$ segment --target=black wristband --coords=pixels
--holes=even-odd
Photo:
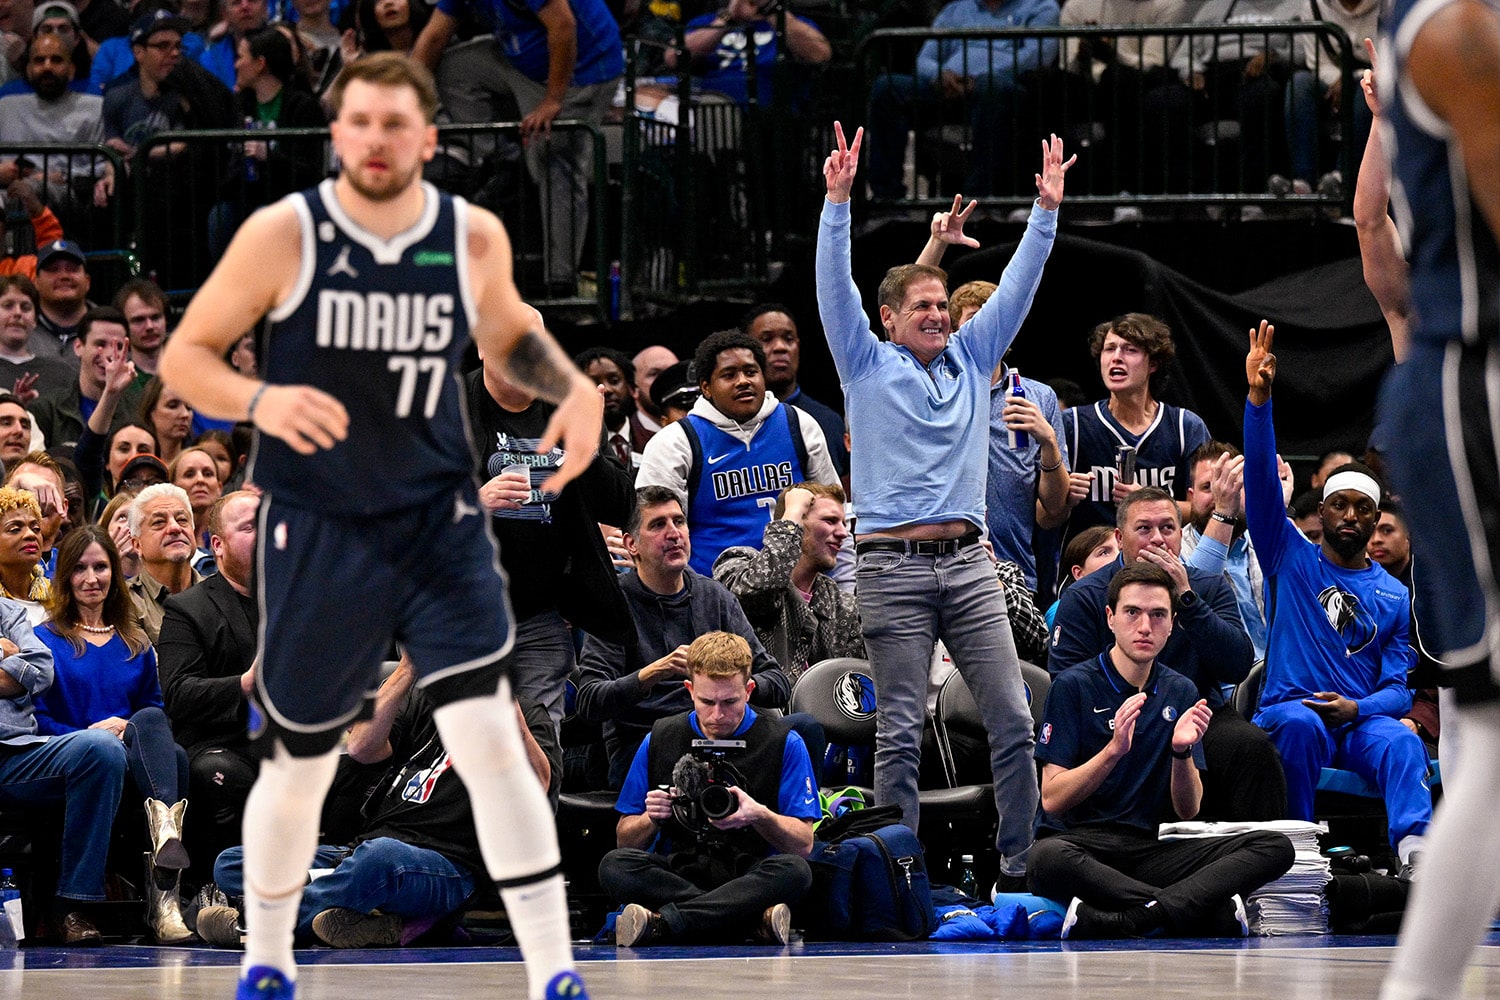
[[[1191,746],[1185,750],[1180,752],[1174,749],[1172,752],[1173,759],[1184,760],[1192,758],[1192,748]]]
[[[1231,525],[1236,526],[1243,523],[1243,519],[1231,517],[1216,510],[1210,514],[1212,520]]]

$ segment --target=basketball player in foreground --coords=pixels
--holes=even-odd
[[[247,936],[238,1000],[294,997],[293,929],[341,732],[361,715],[393,638],[405,644],[454,766],[469,791],[481,848],[526,958],[530,998],[587,998],[573,965],[554,818],[525,758],[501,658],[512,642],[509,605],[473,477],[473,460],[464,425],[458,365],[469,335],[489,357],[505,357],[510,379],[559,406],[538,451],[561,442],[571,460],[542,487],[554,491],[587,467],[600,439],[602,398],[531,317],[512,280],[510,245],[497,218],[421,183],[421,166],[434,155],[436,92],[427,71],[392,52],[351,63],[331,90],[333,144],[343,167],[338,178],[269,206],[249,218],[191,304],[161,362],[161,376],[196,408],[216,418],[250,420],[259,429],[249,477],[262,488],[257,564],[262,649],[249,719],[265,760],[245,808],[244,849]],[[270,320],[261,355],[264,382],[238,375],[222,358],[263,316]]]

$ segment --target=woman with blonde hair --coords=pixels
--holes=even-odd
[[[16,601],[26,607],[33,628],[45,619],[46,613],[44,605],[50,594],[50,585],[41,566],[43,531],[41,509],[35,495],[29,491],[10,487],[0,487],[0,597]]]

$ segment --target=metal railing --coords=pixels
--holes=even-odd
[[[126,237],[129,200],[121,188],[125,177],[120,154],[104,145],[78,144],[0,143],[0,162],[16,163],[21,177],[35,181],[35,187],[42,204],[51,209],[63,228],[65,237],[78,243],[86,250],[122,248]],[[108,174],[117,187],[101,207],[95,205],[95,187]]]
[[[187,297],[206,278],[240,223],[255,209],[331,175],[337,167],[326,129],[232,129],[162,132],[143,142],[131,164],[135,244],[144,266],[174,298]],[[561,171],[551,183],[536,184],[526,167],[517,121],[439,126],[438,152],[423,175],[442,189],[496,212],[505,222],[511,238],[517,284],[525,300],[543,306],[584,308],[603,316],[608,304],[606,281],[600,280],[587,295],[579,293],[578,269],[591,263],[598,275],[606,275],[608,255],[603,209],[590,212],[590,197],[602,201],[605,177],[604,147],[598,129],[586,122],[555,121],[552,140],[566,153],[578,145],[588,169],[583,179]],[[547,219],[568,235],[556,241],[547,235]],[[538,155],[544,170],[550,163],[542,147]]]
[[[1250,25],[1133,25],[1007,29],[987,31],[878,30],[861,41],[855,53],[868,102],[860,119],[867,125],[865,177],[873,205],[933,208],[950,202],[955,191],[982,196],[991,204],[1025,205],[1033,197],[1039,142],[1052,132],[1081,158],[1069,178],[1069,201],[1113,204],[1258,203],[1282,201],[1287,193],[1267,189],[1272,174],[1291,178],[1294,159],[1316,165],[1308,187],[1337,169],[1345,183],[1293,196],[1296,203],[1348,207],[1355,165],[1354,62],[1349,38],[1340,27],[1322,22],[1276,22]],[[1317,74],[1331,63],[1337,66],[1344,85],[1330,108]],[[913,72],[923,45],[952,75]],[[1170,58],[1186,46],[1184,65],[1193,72],[1180,75]]]

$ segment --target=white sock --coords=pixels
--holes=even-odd
[[[1444,774],[1444,798],[1424,840],[1421,872],[1412,887],[1395,956],[1380,993],[1381,1000],[1418,1000],[1422,998],[1451,998],[1459,994],[1465,968],[1500,905],[1500,825],[1493,821],[1493,793],[1500,781],[1500,703],[1459,708],[1463,738],[1463,765],[1451,778]]]
[[[563,877],[555,871],[560,862],[555,821],[544,790],[526,759],[508,683],[502,680],[496,695],[462,700],[436,709],[433,716],[454,766],[469,792],[479,844],[490,876],[501,885],[501,893],[511,924],[526,961],[532,1000],[543,998],[546,985],[557,973],[574,968]]]
[[[334,750],[321,757],[293,758],[279,743],[272,757],[264,761],[246,803],[243,823],[245,908],[246,931],[243,970],[259,965],[275,968],[295,981],[296,969],[293,954],[293,938],[302,891],[317,845],[322,803],[336,770],[338,754]]]
[[[1404,865],[1410,863],[1414,853],[1419,853],[1424,850],[1425,836],[1421,834],[1410,834],[1401,839],[1397,847],[1397,854],[1400,864]]]

